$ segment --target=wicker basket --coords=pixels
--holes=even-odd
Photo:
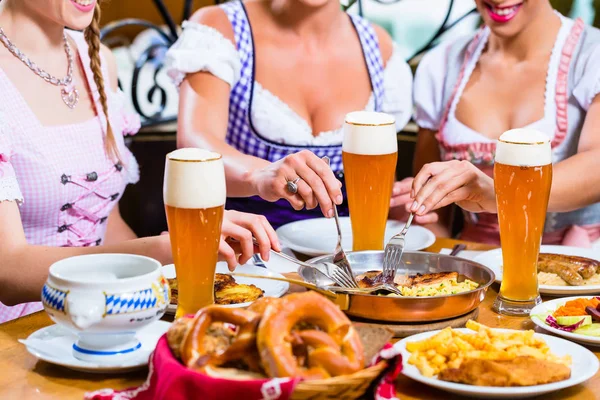
[[[375,365],[357,372],[351,375],[340,376],[323,380],[303,381],[297,384],[291,397],[292,400],[322,399],[343,400],[354,400],[362,397],[375,379],[384,371],[387,366],[387,361],[382,361]]]

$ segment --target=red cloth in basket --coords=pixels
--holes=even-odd
[[[289,400],[295,386],[299,379],[285,378],[279,378],[256,380],[237,380],[218,378],[198,373],[187,368],[176,359],[170,349],[165,335],[160,339],[154,352],[150,357],[148,379],[140,387],[117,391],[110,389],[104,389],[85,394],[85,400],[192,400],[242,399],[249,400]],[[386,345],[373,362],[377,362],[383,359],[389,359],[390,367],[375,389],[374,398],[378,400],[395,400],[394,380],[402,368],[401,358],[396,350],[390,345]]]

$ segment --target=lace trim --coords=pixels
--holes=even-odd
[[[211,27],[186,20],[183,24],[184,30],[177,42],[167,51],[165,62],[168,67],[168,75],[178,87],[188,74],[203,71],[207,71],[226,82],[231,86],[240,79],[241,63],[239,54],[233,43],[217,30]]]
[[[341,145],[343,138],[342,126],[336,129],[318,132],[317,136],[313,134],[310,124],[286,103],[259,83],[255,81],[254,88],[254,102],[252,110],[253,122],[259,132],[268,139],[275,142],[288,145],[313,146],[330,146]],[[400,130],[405,124],[410,116],[410,104],[408,105],[409,109],[402,110],[402,104],[403,88],[399,72],[402,67],[403,60],[399,51],[395,47],[384,72],[384,84],[385,90],[383,110],[397,115],[397,124]],[[375,108],[374,96],[372,92],[363,110],[372,112]],[[274,113],[279,114],[278,118],[274,118]],[[407,76],[406,79],[412,79],[412,76]]]
[[[0,202],[7,201],[16,201],[20,206],[24,201],[19,185],[15,176],[1,176],[1,170],[0,173]]]
[[[268,139],[275,142],[288,145],[315,146],[322,146],[341,145],[343,136],[342,127],[332,130],[319,132],[317,136],[313,136],[310,124],[283,101],[279,97],[263,87],[257,82],[254,83],[255,93],[254,102],[252,110],[252,116],[255,127],[260,133]],[[374,98],[372,94],[369,99],[368,103],[364,109],[367,110],[374,108]],[[276,118],[273,114],[279,114]]]
[[[556,93],[556,80],[551,78],[557,77],[560,65],[561,52],[569,34],[568,24],[568,20],[555,10],[555,14],[559,17],[561,24],[556,40],[551,52],[549,66],[548,64],[546,79],[546,89],[544,93],[545,115],[556,115],[555,104],[553,100],[553,93]]]
[[[552,142],[552,147],[556,147],[562,143],[567,135],[568,127],[568,116],[567,114],[568,100],[567,96],[568,92],[568,77],[571,59],[574,51],[579,41],[580,36],[584,28],[584,24],[581,19],[577,19],[563,47],[558,70],[555,99],[557,111],[556,116],[556,129],[554,138]]]

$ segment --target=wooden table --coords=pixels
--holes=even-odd
[[[146,370],[122,375],[99,375],[76,372],[38,360],[27,352],[24,346],[17,342],[18,339],[25,338],[39,329],[52,323],[45,313],[41,312],[0,325],[0,399],[12,400],[41,399],[82,399],[85,392],[105,388],[121,389],[141,384],[145,380]],[[519,329],[533,329],[534,325],[526,318],[500,316],[491,311],[491,306],[497,294],[498,285],[494,284],[490,289],[480,308],[478,321],[491,327],[497,327]],[[402,377],[397,382],[398,397],[402,400],[421,399],[456,399],[460,398]],[[545,396],[544,399],[572,399],[583,400],[600,399],[600,373],[589,381],[576,387]],[[452,248],[458,241],[447,239],[439,239],[427,251],[438,252],[443,248]],[[467,250],[489,250],[490,246],[472,243],[467,243]],[[600,359],[600,348],[590,348]]]

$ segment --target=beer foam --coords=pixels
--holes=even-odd
[[[541,166],[551,164],[552,158],[551,146],[549,136],[537,130],[526,128],[508,130],[502,134],[498,140],[496,148],[495,161],[504,165],[521,166]]]
[[[206,161],[220,159],[221,155],[218,153],[203,149],[197,148],[182,148],[171,152],[167,154],[167,158],[171,160],[190,161]]]
[[[395,124],[395,117],[389,114],[377,112],[365,111],[358,111],[346,114],[345,122],[349,124],[362,125],[386,125]]]
[[[360,111],[347,114],[343,130],[343,142],[342,149],[344,152],[362,155],[378,155],[396,153],[398,145],[395,124],[395,118],[387,114],[375,112]]]
[[[224,165],[220,154],[203,149],[193,148],[184,148],[173,151],[166,156],[165,177],[163,188],[163,196],[165,204],[174,207],[190,209],[205,209],[224,205],[226,198],[226,189]]]

